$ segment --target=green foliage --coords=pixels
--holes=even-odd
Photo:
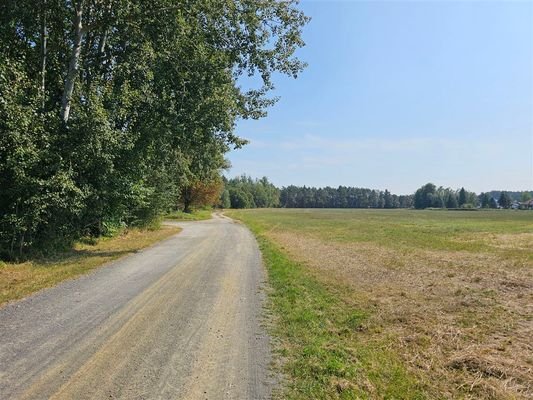
[[[381,340],[362,340],[364,327],[375,308],[362,309],[354,306],[353,300],[348,300],[354,290],[339,283],[334,287],[326,284],[320,280],[302,264],[291,259],[282,249],[265,234],[277,225],[276,217],[281,217],[286,222],[285,216],[302,213],[302,211],[276,210],[258,210],[253,212],[245,211],[232,211],[229,215],[245,222],[258,239],[272,289],[269,293],[271,308],[276,317],[272,332],[276,338],[277,350],[285,361],[282,367],[287,379],[287,384],[279,397],[285,399],[358,399],[379,398],[402,399],[422,399],[427,397],[413,375],[403,364],[400,358],[387,343]],[[309,221],[298,215],[299,224],[305,224]],[[345,210],[338,210],[333,213],[350,213]],[[326,211],[315,211],[319,215]],[[363,210],[354,213],[367,212]]]
[[[457,196],[454,192],[450,192],[447,197],[446,202],[446,208],[450,208],[453,209],[458,207],[459,206]]]
[[[272,89],[271,74],[282,73],[295,77],[305,65],[293,55],[302,44],[301,29],[308,20],[296,7],[297,2],[268,0],[257,2],[241,0],[192,2],[180,0],[60,1],[35,3],[28,0],[5,0],[0,8],[0,257],[20,257],[34,249],[49,249],[53,242],[68,244],[80,236],[109,234],[126,225],[148,225],[178,202],[185,188],[212,178],[228,165],[223,156],[230,148],[239,148],[247,142],[234,135],[235,122],[241,118],[260,118],[275,101],[268,96]],[[258,76],[260,88],[246,89],[238,79],[243,75]]]
[[[479,197],[479,202],[481,203],[481,207],[484,208],[489,208],[490,206],[490,199],[491,199],[488,193],[481,193]]]
[[[196,209],[190,212],[176,211],[171,212],[166,214],[164,218],[168,219],[186,221],[193,221],[206,220],[211,219],[212,209],[207,208],[205,209]]]
[[[231,208],[241,209],[246,208],[255,208],[256,206],[254,202],[251,194],[247,192],[240,188],[230,188],[229,192]]]
[[[508,208],[511,206],[512,202],[512,200],[510,196],[504,191],[502,191],[499,198],[498,203],[500,207],[504,208]]]
[[[428,183],[416,191],[414,197],[414,207],[417,209],[422,209],[432,207],[434,206],[434,200],[436,196],[436,187],[433,183]]]
[[[385,208],[389,209],[398,208],[411,208],[414,196],[406,195],[394,195],[387,190],[383,191],[352,187],[341,186],[337,188],[325,187],[324,188],[289,186],[279,189],[269,182],[267,178],[255,179],[245,175],[225,181],[225,185],[230,201],[231,208],[273,208],[277,207],[290,208]]]
[[[510,200],[521,201],[525,201],[521,199],[523,195],[525,198],[529,197],[533,198],[533,191],[505,191],[507,195],[512,199]],[[487,193],[489,194],[489,195],[497,200],[500,196],[502,191],[498,190],[494,190]]]
[[[265,177],[255,180],[250,177],[244,175],[239,177],[233,178],[225,181],[225,189],[223,193],[226,192],[229,197],[229,205],[233,208],[241,209],[244,208],[258,208],[277,207],[279,204],[280,191]],[[221,202],[224,200],[221,196]]]
[[[466,192],[464,188],[465,187],[462,187],[459,192],[458,200],[459,206],[462,206],[466,204],[467,202],[467,197]]]
[[[231,201],[229,191],[226,189],[225,188],[222,192],[220,200],[220,207],[224,209],[232,208],[231,207]]]
[[[391,194],[388,190],[381,191],[362,188],[339,186],[338,188],[326,187],[322,188],[306,187],[307,186],[299,187],[292,185],[281,189],[280,198],[280,206],[287,208],[408,208],[412,206],[412,196],[407,196]]]
[[[523,202],[527,202],[533,198],[533,195],[529,192],[522,192],[520,197],[520,201]]]
[[[460,208],[471,209],[476,208],[481,199],[478,199],[476,193],[467,191],[463,188],[457,191],[450,188],[436,187],[433,183],[429,183],[416,190],[414,197],[414,206],[416,209],[437,208],[445,208],[454,209],[460,207]]]

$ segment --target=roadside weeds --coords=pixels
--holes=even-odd
[[[109,262],[140,250],[178,233],[182,229],[172,226],[163,226],[157,229],[151,230],[131,229],[120,235],[109,238],[102,238],[95,240],[78,242],[71,250],[59,253],[54,256],[17,263],[8,263],[0,262],[0,307],[7,302],[20,299],[45,288],[54,286],[65,280],[74,278],[87,273]]]
[[[251,223],[247,223],[257,237],[269,275],[269,283],[272,288],[269,292],[270,304],[275,320],[271,328],[278,362],[275,367],[283,372],[285,385],[276,395],[279,399],[336,398],[341,399],[393,398],[398,399],[421,399],[425,397],[416,382],[395,354],[388,349],[386,341],[378,340],[359,341],[362,332],[367,329],[366,322],[369,316],[366,312],[356,307],[350,299],[347,287],[339,287],[332,291],[307,272],[305,266],[288,258],[280,247],[268,238],[261,229]]]

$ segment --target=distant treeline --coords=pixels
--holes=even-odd
[[[492,191],[486,193],[486,194],[491,197],[495,199],[499,199],[500,198],[502,193],[504,193],[513,201],[524,201],[524,200],[529,198],[529,199],[533,198],[533,191],[504,191],[494,190]]]
[[[456,190],[450,188],[438,187],[432,183],[428,183],[417,190],[414,196],[414,207],[418,209],[433,208],[443,208],[452,209],[461,208],[465,209],[472,208],[531,208],[529,203],[533,196],[533,192],[528,191],[516,192],[497,191],[483,192],[478,195],[463,188]]]
[[[463,188],[456,190],[450,188],[436,187],[433,183],[429,183],[416,190],[414,197],[414,207],[418,209],[431,208],[476,208],[478,204],[478,197],[476,193],[467,191]]]
[[[387,190],[383,191],[363,188],[340,186],[336,188],[329,187],[321,188],[291,185],[280,189],[276,187],[265,177],[256,180],[245,175],[224,181],[225,187],[221,195],[220,206],[224,208],[254,208],[273,207],[296,208],[411,208],[414,200],[412,195],[394,195]]]
[[[390,209],[395,208],[411,208],[413,201],[413,195],[398,195],[390,193],[388,190],[382,191],[363,188],[340,186],[337,188],[328,187],[322,188],[309,187],[303,186],[290,186],[282,188],[280,192],[280,206],[288,208],[386,208]]]
[[[223,208],[265,208],[278,207],[280,198],[280,190],[267,180],[266,176],[260,179],[253,179],[248,176],[244,175],[229,180],[224,178],[224,189],[221,194],[220,205]]]
[[[464,189],[458,189],[446,188],[429,183],[421,187],[412,195],[397,195],[385,190],[340,186],[336,188],[330,187],[321,188],[291,185],[286,187],[278,188],[265,177],[257,179],[244,175],[229,180],[224,177],[224,188],[220,197],[219,206],[223,208],[259,208],[272,207],[295,208],[379,208],[389,209],[400,208],[414,208],[418,209],[435,208],[458,209],[491,208],[530,208],[527,203],[533,198],[533,192],[516,192],[494,191],[477,194]]]

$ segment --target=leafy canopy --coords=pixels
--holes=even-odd
[[[44,249],[54,244],[67,245],[80,235],[105,233],[106,227],[148,223],[162,212],[179,203],[186,187],[194,187],[211,179],[228,165],[223,156],[229,149],[242,147],[246,142],[234,134],[235,122],[241,118],[261,118],[276,99],[271,97],[273,73],[280,73],[296,77],[305,65],[294,54],[302,46],[301,31],[308,19],[297,7],[297,1],[255,0],[83,0],[55,1],[5,0],[0,3],[0,188],[0,255],[11,257],[20,256],[35,248]],[[243,88],[240,81],[242,76],[256,76],[260,83],[257,88]]]

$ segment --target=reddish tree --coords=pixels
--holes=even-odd
[[[190,212],[193,207],[202,207],[215,205],[219,198],[223,187],[223,181],[218,177],[217,179],[202,181],[198,180],[185,187],[182,191],[181,200],[184,212]]]

